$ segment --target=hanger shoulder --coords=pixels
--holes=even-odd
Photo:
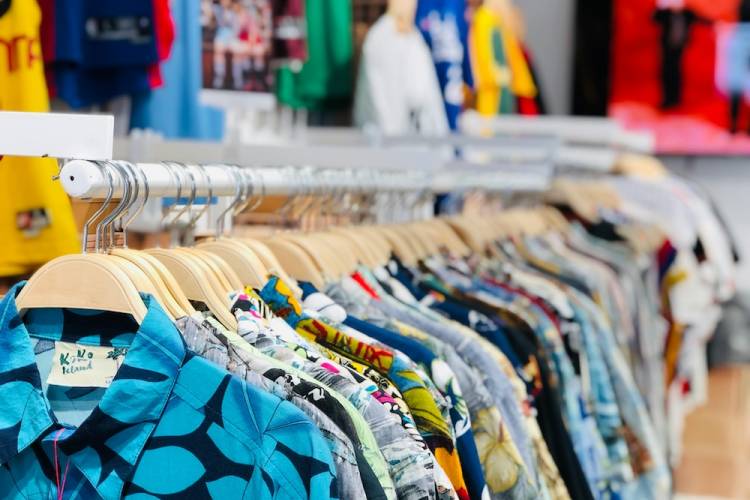
[[[175,318],[186,316],[187,312],[185,311],[174,297],[171,291],[167,286],[159,273],[154,268],[150,261],[144,258],[142,253],[134,250],[122,249],[117,248],[111,250],[110,255],[123,259],[131,263],[143,272],[155,289],[155,295],[162,306]]]
[[[331,234],[340,236],[348,242],[352,247],[356,249],[358,257],[361,263],[371,268],[377,267],[383,264],[378,257],[377,249],[367,242],[363,236],[357,233],[350,228],[346,227],[333,227],[328,230]]]
[[[165,285],[178,304],[180,308],[186,315],[191,316],[197,313],[175,278],[162,262],[145,251],[140,251],[139,255],[144,261],[148,262],[163,281]]]
[[[248,247],[236,242],[229,240],[219,240],[215,241],[210,241],[199,244],[197,248],[209,252],[218,256],[236,273],[238,279],[242,284],[239,289],[249,286],[256,288],[262,287],[267,279],[267,274],[263,275],[259,274],[257,265],[259,260]]]
[[[325,280],[310,256],[291,242],[278,238],[272,238],[264,242],[283,266],[286,271],[294,278],[298,280],[310,282],[317,287],[321,288],[325,286]]]
[[[35,273],[17,297],[17,308],[21,311],[34,308],[71,308],[119,312],[129,314],[140,324],[146,316],[147,309],[137,289],[125,272],[103,255],[70,255],[57,258],[46,264]]]
[[[269,276],[275,275],[282,279],[290,288],[297,298],[302,296],[302,291],[298,286],[295,279],[291,277],[268,246],[264,243],[258,240],[246,238],[236,239],[241,244],[250,248],[252,252],[256,255],[264,267],[265,272],[263,273],[264,279],[262,285],[265,285]]]
[[[354,273],[362,259],[358,256],[360,252],[350,241],[342,236],[331,233],[310,233],[309,237],[320,244],[320,248],[328,255],[328,259],[333,268],[335,265],[336,277],[339,279]]]
[[[373,226],[388,242],[399,259],[407,266],[413,266],[417,264],[418,259],[414,252],[409,245],[405,243],[399,234],[390,228],[382,226]]]
[[[189,299],[195,301],[202,302],[226,328],[236,332],[237,326],[236,320],[229,311],[228,296],[222,295],[221,287],[216,277],[211,274],[210,270],[193,256],[188,254],[164,249],[150,249],[146,251],[162,262],[173,275]]]
[[[207,264],[219,274],[221,282],[229,287],[233,291],[235,291],[243,289],[245,285],[231,266],[220,256],[214,253],[198,248],[193,248],[194,255],[204,259]]]

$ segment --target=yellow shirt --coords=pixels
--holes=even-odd
[[[501,16],[488,7],[484,5],[476,10],[471,26],[469,37],[469,44],[472,61],[472,66],[477,94],[477,111],[481,114],[490,116],[498,114],[501,107],[502,88],[509,88],[516,97],[536,97],[537,89],[520,44],[512,30],[506,26]],[[495,32],[499,32],[503,54],[495,54],[496,47],[493,38]]]
[[[6,157],[0,160],[0,276],[24,274],[57,256],[78,251],[78,237],[70,203],[60,184],[51,179],[58,171],[55,160]],[[7,0],[2,4],[9,5],[8,11],[0,5],[0,110],[45,112],[50,110],[40,40],[41,13],[36,0]]]

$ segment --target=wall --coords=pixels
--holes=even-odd
[[[748,158],[735,157],[721,158],[681,157],[669,157],[663,159],[670,169],[675,173],[689,178],[699,183],[708,191],[719,208],[736,240],[742,261],[739,266],[737,280],[739,290],[750,292],[750,162]]]
[[[575,0],[514,0],[524,14],[527,27],[527,42],[536,61],[536,66],[548,107],[549,114],[568,114],[570,110],[574,42]]]

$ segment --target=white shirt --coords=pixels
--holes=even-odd
[[[371,27],[364,42],[354,103],[354,120],[356,125],[362,127],[375,127],[387,135],[421,134],[426,135],[443,135],[448,133],[449,128],[439,83],[429,49],[421,34],[415,28],[406,34],[398,31],[394,17],[386,13]]]

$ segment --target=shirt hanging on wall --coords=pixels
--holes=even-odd
[[[429,0],[418,2],[416,18],[417,25],[422,33],[432,52],[432,56],[442,91],[449,123],[451,129],[456,129],[458,116],[463,109],[465,92],[464,85],[470,70],[468,54],[466,50],[467,44],[468,26],[466,22],[466,0]]]
[[[158,34],[169,34],[164,24],[169,22],[169,17],[155,16],[153,0],[133,0],[126,2],[110,0],[45,0],[42,4],[44,15],[51,22],[45,22],[44,50],[45,60],[51,66],[49,74],[54,82],[52,95],[59,97],[74,109],[104,103],[115,97],[146,91],[152,88],[152,68],[159,63],[165,48],[158,48],[157,38]]]
[[[532,98],[536,96],[536,87],[519,41],[509,26],[509,20],[503,18],[502,14],[486,5],[477,9],[471,24],[469,43],[477,102],[477,109],[481,114],[490,116],[496,114],[513,113],[517,111],[516,97],[528,97]]]
[[[195,55],[201,52],[200,0],[174,0],[170,3],[176,27],[176,39],[169,58],[162,67],[163,87],[155,90],[134,95],[130,125],[135,129],[151,129],[169,138],[186,138],[219,140],[223,137],[224,115],[219,109],[200,106],[199,95],[201,88],[201,59]]]
[[[281,68],[276,74],[276,91],[279,102],[292,108],[319,109],[341,108],[347,106],[351,101],[354,73],[352,69],[354,50],[352,31],[352,15],[351,0],[340,0],[336,3],[319,0],[307,0],[305,7],[307,30],[307,58],[301,69],[290,66]]]
[[[416,133],[427,135],[438,135],[447,133],[449,128],[438,80],[428,47],[419,32],[415,30],[405,33],[398,32],[395,17],[385,13],[371,28],[364,43],[354,104],[354,121],[359,126],[374,126],[389,135]]]
[[[69,201],[59,184],[51,179],[58,172],[55,160],[6,157],[0,160],[0,232],[3,236],[3,249],[0,253],[0,275],[5,276],[23,274],[59,255],[78,251],[77,234]],[[39,30],[41,15],[36,0],[6,0],[0,3],[0,43],[5,50],[0,51],[0,110],[45,112],[49,110],[48,94],[45,82]]]

